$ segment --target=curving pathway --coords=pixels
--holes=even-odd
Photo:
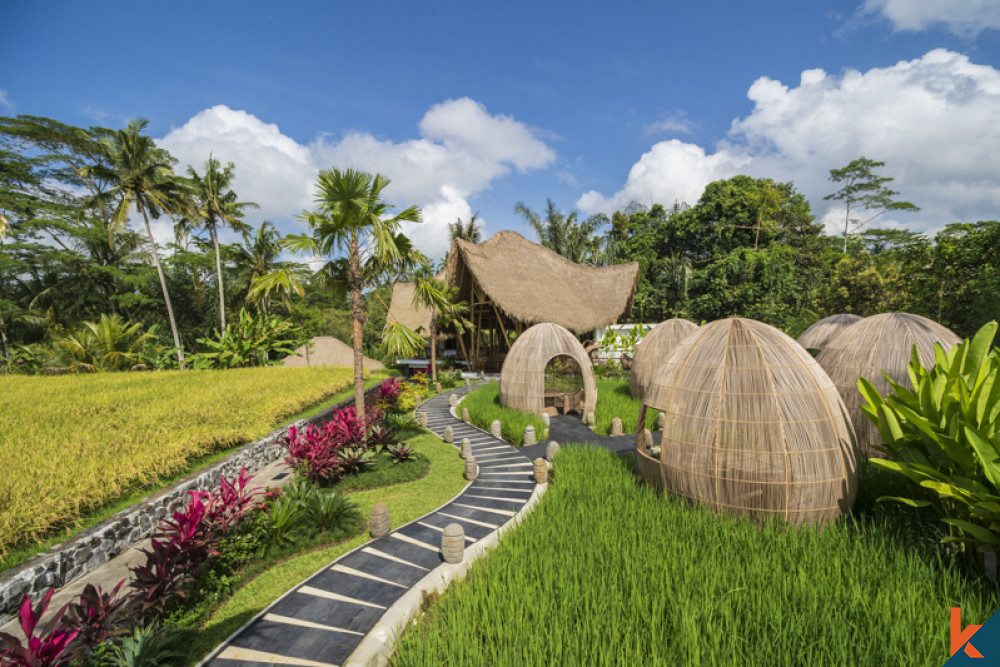
[[[223,643],[200,664],[215,667],[260,667],[264,665],[297,665],[303,667],[325,667],[345,664],[368,632],[376,625],[388,609],[419,581],[444,562],[440,550],[442,532],[448,524],[459,523],[464,529],[468,546],[483,539],[511,520],[530,498],[535,488],[531,460],[517,449],[451,416],[448,403],[450,393],[464,394],[464,387],[428,399],[418,410],[428,414],[428,428],[439,436],[451,425],[457,447],[463,438],[469,438],[479,469],[479,477],[451,501],[431,513],[345,555],[281,597]]]

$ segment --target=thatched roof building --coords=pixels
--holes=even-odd
[[[783,332],[754,320],[734,318],[709,323],[678,345],[647,387],[643,404],[666,413],[659,460],[648,454],[642,436],[637,441],[637,457],[641,476],[663,489],[717,509],[763,517],[777,516],[795,524],[829,522],[850,509],[856,496],[858,471],[851,424],[835,385],[809,353]]]
[[[804,331],[796,340],[807,350],[818,352],[823,349],[826,343],[842,330],[862,319],[858,314],[841,313],[824,318],[816,322]]]
[[[500,377],[500,400],[502,405],[541,416],[546,407],[545,374],[547,366],[552,359],[561,356],[569,357],[577,363],[583,376],[582,414],[586,415],[596,409],[597,389],[590,358],[577,338],[565,328],[557,324],[543,323],[531,327],[516,339],[505,359]]]
[[[698,325],[681,318],[676,318],[662,322],[648,332],[637,346],[629,377],[631,395],[636,398],[643,398],[646,385],[651,381],[656,371],[665,361],[674,348],[684,339],[699,329]]]
[[[863,399],[857,387],[858,378],[865,377],[883,396],[891,391],[888,383],[882,374],[886,373],[898,384],[912,388],[907,369],[914,344],[922,364],[928,368],[935,363],[934,344],[941,343],[946,350],[962,340],[953,331],[927,318],[907,313],[885,313],[866,318],[844,329],[827,343],[816,359],[834,381],[848,409],[856,431],[859,450],[873,456],[882,456],[871,446],[881,444],[881,438],[877,428],[859,409]]]
[[[389,309],[386,318],[388,322],[397,322],[408,328],[421,334],[425,337],[429,335],[432,312],[428,307],[414,304],[415,283],[396,283],[393,288]]]
[[[301,356],[290,355],[281,362],[285,366],[295,367],[308,366],[333,366],[354,367],[353,347],[334,337],[327,336],[313,337],[309,342],[298,348],[295,352]],[[377,370],[385,368],[381,362],[363,356],[363,369],[368,370]]]
[[[458,298],[470,306],[468,318],[475,328],[458,340],[471,361],[482,356],[498,358],[508,349],[510,333],[518,334],[534,324],[549,322],[558,324],[575,333],[582,334],[616,322],[628,315],[637,286],[639,266],[635,262],[604,267],[581,266],[512,231],[501,231],[483,243],[473,244],[463,240],[454,240],[446,268],[446,283],[458,287]]]

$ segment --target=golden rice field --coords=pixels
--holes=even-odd
[[[54,528],[73,524],[81,514],[138,487],[183,469],[189,459],[266,435],[281,418],[291,416],[350,386],[352,369],[329,367],[294,368],[272,367],[246,369],[93,374],[51,377],[33,376],[0,376],[0,556],[13,546],[36,539]]]

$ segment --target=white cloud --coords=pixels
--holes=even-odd
[[[385,174],[393,181],[386,191],[386,200],[400,207],[418,204],[423,210],[424,224],[407,226],[417,247],[432,256],[441,256],[448,248],[447,224],[459,216],[468,218],[472,210],[467,200],[513,168],[522,171],[545,167],[554,161],[556,153],[529,128],[506,115],[490,115],[484,106],[466,97],[432,106],[419,123],[420,138],[395,143],[362,132],[347,132],[338,140],[323,135],[305,146],[282,134],[276,125],[265,123],[251,114],[221,105],[202,111],[158,142],[180,160],[181,165],[194,164],[200,171],[211,150],[219,160],[236,163],[236,181],[234,187],[240,197],[262,205],[254,218],[286,219],[312,205],[312,189],[318,170],[335,166],[342,168],[352,167]]]
[[[666,132],[675,132],[687,134],[691,133],[693,124],[683,111],[679,110],[665,116],[657,121],[646,125],[642,128],[645,134],[654,134]]]
[[[895,177],[891,187],[924,210],[899,219],[918,229],[931,232],[954,220],[996,219],[1000,211],[1000,126],[1000,70],[972,63],[965,55],[938,49],[912,61],[902,61],[890,67],[832,75],[818,69],[804,71],[794,88],[764,76],[756,81],[747,93],[755,108],[745,117],[734,120],[726,138],[710,154],[697,146],[674,141],[657,144],[634,165],[622,191],[606,199],[597,193],[586,193],[577,204],[585,210],[604,210],[632,198],[648,203],[651,190],[654,200],[670,204],[681,192],[688,203],[695,203],[706,183],[738,172],[793,181],[811,202],[818,217],[830,221],[830,231],[838,231],[833,203],[822,198],[837,188],[828,179],[830,169],[841,167],[861,155],[887,163],[881,174]]]
[[[8,109],[13,112],[15,109],[15,104],[10,100],[8,91],[0,88],[0,106],[6,107]]]
[[[937,24],[943,24],[950,31],[961,36],[974,36],[984,29],[1000,29],[1000,4],[995,0],[866,0],[860,9],[861,15],[879,15],[890,21],[896,31],[920,31]]]

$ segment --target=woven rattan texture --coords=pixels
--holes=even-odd
[[[800,345],[809,350],[822,350],[829,341],[837,334],[844,329],[861,320],[861,316],[854,314],[842,313],[823,318],[806,329],[797,339]]]
[[[540,416],[544,411],[545,373],[546,365],[556,356],[567,356],[575,360],[581,369],[584,383],[584,415],[594,411],[597,399],[597,389],[593,373],[592,362],[576,336],[560,325],[549,323],[533,325],[516,339],[504,361],[500,378],[500,401],[503,406],[532,413]]]
[[[762,517],[779,516],[792,523],[826,523],[850,509],[857,491],[857,459],[850,419],[835,385],[811,355],[793,339],[773,327],[753,320],[734,318],[710,323],[678,344],[646,389],[645,405],[665,412],[666,420],[661,440],[660,477],[648,480],[676,494],[718,509]],[[651,475],[649,461],[643,460],[639,471]]]
[[[947,349],[961,340],[954,332],[927,318],[906,313],[887,313],[868,317],[846,328],[829,341],[816,359],[836,385],[848,409],[856,431],[856,437],[859,449],[868,455],[881,456],[872,446],[882,442],[877,428],[860,410],[863,399],[857,387],[858,378],[867,378],[883,396],[890,392],[889,382],[883,377],[883,371],[896,382],[908,388],[912,388],[907,369],[911,356],[911,350],[916,344],[921,363],[926,367],[934,363],[934,343],[939,342]]]
[[[652,329],[637,346],[629,378],[631,395],[636,398],[643,398],[646,385],[651,381],[656,370],[665,361],[671,351],[683,340],[699,329],[694,323],[678,318],[662,322]]]

